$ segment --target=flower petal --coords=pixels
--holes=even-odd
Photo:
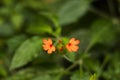
[[[68,43],[66,46],[66,47],[69,52],[72,52],[72,50],[70,46],[69,45]]]
[[[51,44],[52,44],[52,39],[50,38],[48,38],[48,43]]]
[[[75,38],[71,38],[69,42],[72,43],[75,41]]]
[[[75,38],[71,38],[70,41],[71,44],[76,45],[80,43],[80,41],[79,40],[75,40]]]
[[[49,48],[49,46],[47,45],[43,45],[43,49],[45,50],[48,50]]]
[[[55,51],[55,47],[53,45],[51,49],[53,51]]]
[[[80,43],[80,41],[79,40],[75,40],[74,43],[76,45]]]
[[[52,49],[50,49],[46,52],[49,54],[52,54]]]
[[[78,51],[79,47],[80,46],[72,46],[71,48],[73,52],[74,52]]]
[[[43,39],[43,43],[46,44],[48,44],[48,41],[45,39]]]

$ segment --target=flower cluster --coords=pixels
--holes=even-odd
[[[42,46],[45,51],[47,51],[48,54],[51,54],[56,51],[56,47],[55,47],[51,38],[47,38],[49,39],[43,39],[43,46]],[[70,52],[77,52],[79,48],[78,43],[79,45],[80,41],[75,39],[76,38],[71,38],[67,44],[66,44],[65,48]],[[63,46],[59,48],[59,51],[62,51],[64,47]],[[63,42],[61,41],[60,39],[58,42],[59,44]]]

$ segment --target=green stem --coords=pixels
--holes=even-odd
[[[79,65],[80,77],[82,77],[83,71],[83,67],[82,60],[80,60],[79,63]]]

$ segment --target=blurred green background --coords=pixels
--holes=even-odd
[[[96,74],[98,80],[120,80],[120,0],[0,0],[0,80],[89,80],[91,75]],[[65,53],[65,55],[61,55],[60,52],[54,53],[56,54],[49,55],[44,51],[42,49],[42,39],[46,37],[47,38],[49,37],[55,39],[61,38],[65,40],[69,39],[73,37],[81,41],[79,51],[76,53]]]

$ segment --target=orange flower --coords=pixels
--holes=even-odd
[[[55,48],[53,44],[51,39],[49,38],[48,40],[44,39],[43,40],[44,46],[43,44],[43,48],[46,52],[47,51],[48,54],[50,54],[55,51]]]
[[[80,46],[76,46],[81,42],[79,40],[75,40],[75,38],[71,38],[69,42],[66,46],[67,50],[70,52],[74,52],[78,51],[79,47]]]

